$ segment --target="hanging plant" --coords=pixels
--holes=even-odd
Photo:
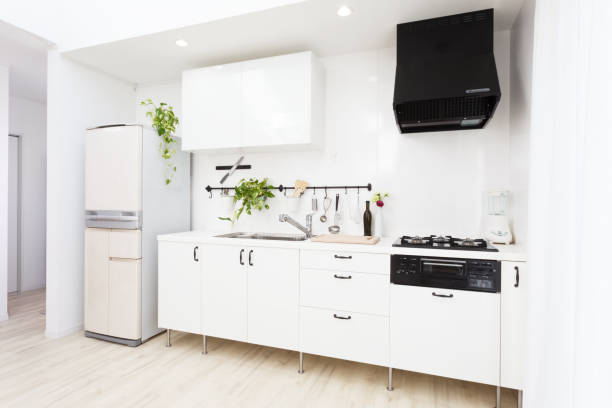
[[[165,183],[166,185],[170,184],[176,172],[176,167],[173,163],[172,158],[176,152],[176,147],[177,141],[174,133],[179,122],[173,111],[173,107],[162,101],[158,106],[149,98],[141,102],[142,106],[152,106],[151,110],[146,112],[146,116],[152,119],[152,127],[156,130],[158,135],[161,139],[159,150],[161,157],[166,160]]]
[[[241,201],[241,205],[239,209],[234,209],[232,217],[217,217],[221,220],[225,220],[234,223],[239,219],[240,215],[244,212],[251,215],[253,209],[260,211],[270,208],[267,202],[268,198],[272,198],[276,196],[270,191],[275,187],[268,184],[268,179],[265,178],[261,181],[252,178],[248,180],[241,179],[239,185],[235,187],[234,203]]]

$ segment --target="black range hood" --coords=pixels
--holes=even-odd
[[[484,127],[493,114],[501,96],[493,50],[493,9],[473,12],[401,24],[397,25],[397,61],[393,107],[397,124],[402,133],[475,129]]]

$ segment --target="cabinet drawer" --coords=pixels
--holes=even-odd
[[[141,230],[128,230],[114,229],[110,231],[109,246],[109,256],[113,258],[141,259]]]
[[[307,269],[302,269],[300,275],[300,305],[307,306],[389,316],[389,278],[384,275],[355,272],[343,272],[327,270]]]
[[[300,347],[302,352],[378,365],[388,365],[389,359],[389,344],[388,340],[389,328],[389,318],[386,317],[327,309],[319,309],[307,307],[300,307]]]
[[[373,254],[354,252],[346,252],[342,251],[338,252],[330,251],[303,250],[300,257],[302,268],[321,269],[340,271],[348,271],[373,273],[389,275],[390,265],[390,256],[385,254]]]

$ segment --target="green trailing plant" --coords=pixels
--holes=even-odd
[[[267,200],[276,196],[272,192],[274,186],[270,185],[267,177],[260,181],[257,179],[250,178],[249,180],[241,179],[239,183],[235,188],[235,194],[233,199],[234,204],[241,201],[241,205],[239,209],[234,208],[232,217],[218,217],[219,219],[229,221],[235,223],[244,211],[249,215],[251,215],[253,210],[261,211],[269,208]]]
[[[156,131],[161,140],[159,150],[161,157],[166,160],[165,184],[170,184],[176,172],[176,166],[172,163],[172,158],[176,152],[176,147],[177,141],[174,135],[179,119],[175,115],[173,111],[173,107],[163,102],[157,105],[149,98],[140,103],[144,106],[152,106],[151,110],[146,112],[146,116],[152,120],[152,126]]]

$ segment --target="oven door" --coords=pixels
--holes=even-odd
[[[452,288],[461,289],[466,287],[468,279],[467,266],[467,261],[459,259],[433,258],[420,258],[419,281],[428,286],[447,288]]]

